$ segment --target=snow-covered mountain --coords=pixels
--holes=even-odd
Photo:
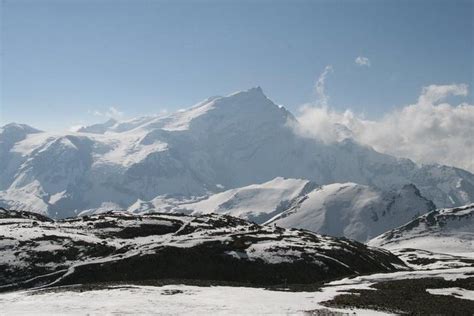
[[[189,109],[166,115],[146,117],[120,122],[113,121],[82,128],[78,132],[56,133],[40,132],[25,125],[6,125],[0,129],[0,205],[47,214],[54,217],[64,217],[74,215],[84,210],[113,206],[117,209],[126,209],[138,201],[150,201],[158,196],[167,195],[175,198],[199,196],[268,181],[276,177],[303,178],[322,184],[353,182],[385,190],[398,189],[409,183],[415,184],[424,196],[442,208],[474,202],[474,175],[461,169],[436,165],[419,166],[407,159],[401,159],[379,153],[348,138],[336,143],[328,144],[299,136],[292,129],[299,123],[285,108],[276,105],[265,96],[259,87],[225,96],[209,98]]]
[[[364,242],[388,230],[398,226],[418,216],[434,209],[434,204],[422,196],[417,188],[413,185],[407,185],[398,190],[385,192],[368,186],[351,183],[337,183],[319,187],[299,198],[292,201],[287,210],[276,215],[265,223],[288,228],[303,228],[316,232],[333,236],[342,236]]]
[[[150,201],[138,201],[128,208],[129,212],[138,213],[152,211],[198,215],[214,213],[229,215],[252,221],[258,224],[276,225],[287,228],[303,228],[314,232],[335,236],[342,236],[364,242],[386,231],[399,226],[420,215],[435,209],[434,204],[422,196],[417,188],[413,185],[407,185],[396,191],[383,191],[368,186],[351,183],[335,184],[320,186],[311,181],[302,179],[289,179],[278,177],[270,181],[260,184],[255,184],[189,200],[181,200],[160,196]],[[108,208],[86,211],[81,214],[106,212]]]
[[[389,231],[369,241],[369,245],[393,250],[405,248],[414,248],[437,253],[441,253],[469,257],[474,258],[474,204],[470,204],[462,207],[435,210],[423,215],[404,225]]]
[[[319,186],[310,180],[298,179],[289,179],[278,177],[262,184],[255,184],[239,188],[229,190],[202,198],[195,202],[190,202],[180,203],[177,207],[173,208],[173,212],[181,212],[195,214],[205,214],[214,213],[230,215],[252,221],[258,224],[262,224],[277,215],[285,211],[294,201],[302,198],[309,192]]]

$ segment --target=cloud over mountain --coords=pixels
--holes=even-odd
[[[302,106],[298,119],[301,125],[297,132],[306,136],[318,138],[326,142],[334,142],[350,136],[361,143],[372,146],[379,151],[396,156],[409,158],[421,163],[437,163],[450,165],[474,171],[474,105],[465,102],[455,105],[447,102],[446,98],[450,96],[459,96],[464,97],[468,95],[468,87],[464,84],[452,84],[450,85],[432,85],[424,87],[416,103],[405,106],[400,109],[390,112],[378,120],[367,120],[349,110],[338,112],[323,104]]]
[[[370,67],[371,65],[369,58],[361,56],[359,56],[355,59],[355,63],[359,66],[361,66]]]

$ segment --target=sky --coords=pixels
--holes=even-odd
[[[474,45],[473,38],[474,1],[403,1],[348,0],[344,1],[225,1],[63,0],[1,0],[1,86],[0,125],[12,122],[25,123],[44,130],[63,130],[75,125],[105,121],[108,117],[127,118],[186,108],[210,96],[227,94],[260,85],[269,98],[297,114],[303,104],[319,99],[333,110],[342,112],[347,109],[368,120],[376,120],[416,102],[425,87],[432,85],[468,85],[465,93],[448,95],[455,104],[472,101]],[[324,99],[317,84],[324,73]]]

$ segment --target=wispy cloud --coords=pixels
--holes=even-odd
[[[93,110],[89,110],[88,113],[93,115],[107,118],[119,119],[123,117],[124,116],[124,112],[120,111],[120,110],[113,106],[111,106],[105,111]]]
[[[355,59],[355,63],[359,66],[369,67],[371,66],[371,62],[370,62],[369,58],[363,56],[359,56]]]
[[[318,78],[315,85],[315,89],[320,105],[325,106],[327,106],[329,98],[326,93],[325,91],[326,79],[329,73],[333,72],[333,68],[331,65],[327,65],[323,71]]]
[[[85,126],[82,124],[78,124],[76,125],[70,126],[67,130],[70,132],[76,132]]]

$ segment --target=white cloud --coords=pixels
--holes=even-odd
[[[96,110],[92,111],[89,111],[87,112],[95,116],[101,116],[105,115],[101,112]]]
[[[419,104],[432,104],[436,102],[444,99],[450,95],[463,96],[467,96],[468,92],[468,86],[465,84],[453,84],[449,85],[432,85],[424,87],[418,101]]]
[[[119,118],[123,117],[124,113],[120,111],[116,108],[112,106],[111,107],[110,106],[105,114],[105,116],[107,116],[113,118]]]
[[[71,132],[76,132],[82,128],[85,127],[84,125],[80,124],[76,125],[74,125],[69,127],[67,130]]]
[[[370,67],[371,65],[369,58],[363,56],[359,56],[355,59],[355,63],[359,66],[361,66]]]
[[[324,70],[320,75],[317,80],[315,86],[315,90],[317,94],[320,105],[325,106],[327,106],[329,98],[326,94],[325,89],[325,84],[327,76],[329,73],[333,72],[333,69],[331,65],[327,65]]]
[[[88,113],[93,115],[96,116],[104,117],[108,118],[119,119],[123,117],[124,115],[124,113],[113,106],[110,106],[107,110],[103,112],[96,110],[89,110]]]
[[[334,142],[346,137],[352,137],[359,142],[371,146],[378,151],[401,157],[409,158],[420,163],[437,163],[455,166],[474,172],[474,105],[466,103],[452,105],[443,101],[450,95],[464,96],[468,95],[468,87],[464,84],[453,84],[449,85],[432,85],[424,87],[416,103],[405,106],[398,110],[387,113],[384,117],[378,120],[368,120],[347,110],[343,112],[334,111],[325,106],[303,105],[298,119],[301,124],[297,132],[306,136],[320,139],[326,142]]]
[[[339,113],[329,109],[328,105],[329,97],[325,92],[326,79],[329,73],[333,72],[333,69],[331,65],[327,65],[318,78],[314,87],[317,97],[317,101],[314,103],[308,103],[301,106],[299,110],[300,112],[298,118],[299,124],[293,125],[292,128],[295,129],[295,132],[305,137],[316,138],[328,143],[339,140],[346,133],[350,133],[350,131],[346,129],[344,124],[339,123],[339,121],[348,123],[353,117],[353,113],[348,110],[343,113]]]
[[[319,139],[326,143],[329,143],[339,141],[347,137],[352,137],[352,131],[346,127],[353,125],[353,121],[357,120],[349,109],[344,112],[337,112],[330,109],[326,106],[315,106],[307,103],[300,108],[300,115],[297,117],[299,124],[292,126],[296,129],[295,131],[302,136]]]

